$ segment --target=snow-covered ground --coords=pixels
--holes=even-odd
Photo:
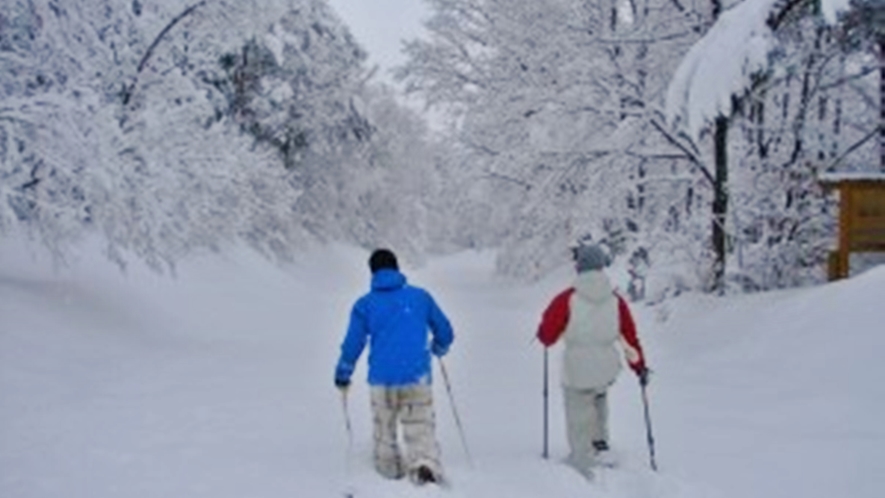
[[[850,280],[810,289],[728,298],[686,296],[656,307],[635,306],[640,335],[655,373],[648,391],[660,472],[650,471],[640,391],[631,374],[624,373],[612,392],[612,441],[623,465],[590,484],[557,461],[566,454],[556,356],[551,366],[551,460],[542,460],[542,350],[532,339],[541,311],[556,290],[571,280],[567,270],[529,287],[500,281],[491,275],[491,254],[465,254],[433,260],[426,268],[405,270],[411,281],[432,291],[456,327],[456,344],[444,360],[474,466],[469,466],[438,366],[435,385],[438,431],[452,488],[419,488],[378,478],[371,469],[369,410],[363,358],[350,393],[349,407],[356,442],[351,473],[346,472],[347,442],[341,398],[332,385],[333,367],[352,301],[368,287],[365,252],[337,247],[306,255],[300,263],[282,270],[246,251],[185,262],[174,280],[133,267],[124,276],[98,256],[86,254],[73,268],[54,275],[47,265],[8,243],[0,247],[0,496],[7,498],[210,498],[340,497],[350,483],[358,497],[651,497],[696,498],[734,497],[873,498],[885,494],[885,362],[885,267],[875,268]]]

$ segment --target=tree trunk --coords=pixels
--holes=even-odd
[[[727,189],[728,169],[728,159],[727,155],[729,118],[720,114],[714,121],[714,151],[715,175],[713,179],[712,228],[712,247],[714,255],[712,278],[710,290],[721,295],[725,290],[726,253],[727,247],[725,224],[728,206],[728,193]],[[718,19],[723,9],[723,4],[721,0],[711,0],[712,6],[712,17],[714,21]]]
[[[712,207],[713,214],[712,241],[714,256],[713,277],[711,290],[720,294],[724,293],[727,245],[727,239],[725,227],[728,204],[728,165],[727,150],[728,142],[727,138],[729,119],[723,116],[718,116],[715,121],[714,141],[715,175],[713,187],[714,195]]]
[[[877,37],[878,53],[878,60],[880,68],[880,110],[879,133],[880,165],[880,171],[885,173],[885,34],[879,34]]]

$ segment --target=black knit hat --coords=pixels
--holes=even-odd
[[[372,273],[374,273],[382,269],[389,269],[398,270],[398,263],[395,254],[391,251],[387,249],[377,249],[371,254],[369,261],[369,266]]]

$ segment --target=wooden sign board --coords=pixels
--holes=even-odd
[[[827,174],[818,179],[825,188],[839,190],[839,241],[837,250],[830,254],[828,270],[830,281],[849,276],[849,257],[851,252],[885,252],[885,174]]]

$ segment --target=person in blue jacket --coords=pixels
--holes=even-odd
[[[407,283],[407,279],[399,270],[396,256],[389,249],[377,249],[370,255],[371,290],[357,300],[352,309],[348,328],[341,349],[334,376],[335,385],[344,392],[349,387],[355,366],[367,344],[369,345],[368,371],[374,427],[374,466],[381,475],[394,480],[407,476],[415,483],[442,482],[439,446],[435,435],[435,418],[431,385],[431,354],[440,357],[447,353],[454,339],[452,325],[428,291]],[[401,451],[397,435],[399,427],[402,431],[404,447]]]

